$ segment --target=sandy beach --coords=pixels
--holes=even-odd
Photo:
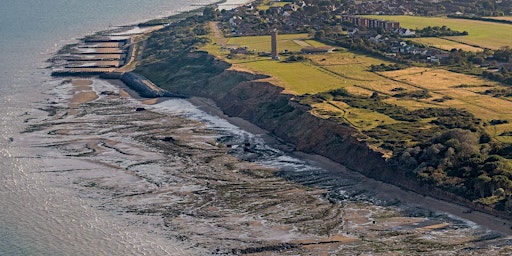
[[[463,207],[428,198],[368,179],[322,157],[295,152],[289,155],[265,146],[270,145],[285,149],[289,148],[270,136],[263,130],[241,119],[226,117],[208,99],[194,98],[190,99],[202,112],[186,101],[173,99],[146,99],[135,96],[134,92],[117,82],[113,84],[94,79],[90,81],[75,80],[61,86],[67,87],[70,95],[95,92],[95,97],[72,97],[65,107],[54,108],[55,114],[44,123],[32,125],[29,131],[32,136],[40,137],[41,143],[66,155],[65,159],[49,159],[53,165],[47,172],[57,184],[65,184],[81,197],[96,201],[100,209],[120,215],[144,232],[156,233],[178,243],[199,248],[192,255],[203,255],[207,253],[223,253],[265,255],[327,255],[345,250],[373,254],[392,250],[406,252],[419,251],[435,253],[456,252],[473,246],[475,254],[492,251],[498,254],[506,250],[507,236],[508,226],[492,217],[475,212],[467,214],[468,219],[497,231],[493,232],[444,213],[465,217]],[[206,119],[204,112],[214,115],[208,119],[216,123],[214,128],[209,124],[191,120],[187,111]],[[66,171],[61,170],[57,162],[66,161]],[[316,162],[308,165],[299,159]],[[261,144],[257,138],[265,138],[265,144]],[[318,169],[313,165],[320,165],[326,169]]]
[[[326,158],[318,155],[313,155],[295,151],[290,153],[298,158],[310,161],[314,164],[332,172],[336,175],[361,178],[364,183],[360,185],[373,193],[379,198],[387,201],[398,200],[405,205],[416,206],[438,212],[444,212],[476,223],[477,224],[496,231],[508,236],[512,234],[512,222],[484,213],[476,211],[468,211],[468,208],[457,204],[448,202],[425,196],[410,191],[406,191],[390,184],[387,184],[364,176],[354,171],[350,171],[344,166]],[[214,115],[227,120],[234,125],[252,133],[262,136],[270,145],[279,146],[275,138],[268,136],[268,132],[240,118],[227,116],[219,109],[215,105],[211,100],[203,98],[192,98],[188,100],[207,113]]]
[[[54,93],[59,100],[53,101],[45,109],[50,115],[41,122],[29,123],[26,133],[40,141],[40,145],[59,152],[63,157],[46,156],[49,167],[43,172],[57,185],[65,187],[81,198],[95,202],[94,207],[109,214],[115,214],[141,232],[156,235],[178,246],[187,255],[241,255],[330,255],[347,253],[373,255],[404,254],[460,254],[471,255],[488,254],[505,255],[510,249],[511,222],[478,212],[468,212],[465,207],[413,193],[363,176],[321,156],[292,151],[293,146],[285,144],[262,129],[240,118],[226,116],[211,100],[203,98],[178,99],[166,98],[142,98],[119,80],[103,80],[92,78],[64,80]],[[245,1],[227,1],[222,5],[233,6],[249,2]]]

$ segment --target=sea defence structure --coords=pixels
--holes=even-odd
[[[168,91],[158,87],[145,77],[139,74],[122,68],[132,61],[134,53],[134,36],[140,35],[152,27],[141,28],[137,26],[134,27],[126,27],[119,29],[122,31],[112,31],[83,39],[77,44],[52,59],[53,67],[52,76],[98,76],[104,79],[118,79],[140,95],[147,98],[165,97],[184,98],[184,96],[172,93]]]
[[[155,25],[153,26],[127,26],[104,32],[81,39],[80,42],[61,51],[57,56],[52,59],[53,67],[52,76],[80,76],[97,75],[106,73],[117,72],[132,61],[136,47],[138,37],[147,32],[158,29],[163,28],[165,25]]]
[[[148,98],[165,97],[184,98],[184,96],[177,94],[172,93],[157,86],[145,77],[134,72],[127,72],[120,75],[120,80],[133,90],[137,92],[140,96]]]
[[[117,69],[126,65],[130,59],[132,54],[133,48],[131,44],[132,40],[130,36],[99,36],[97,37],[87,38],[66,52],[59,55],[53,59],[54,69],[52,73],[53,76],[80,75],[95,75],[104,73],[113,72]]]

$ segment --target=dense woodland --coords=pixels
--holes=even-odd
[[[381,125],[363,134],[369,141],[381,143],[380,148],[394,152],[388,162],[391,166],[404,170],[410,178],[438,187],[479,203],[486,204],[507,212],[512,210],[509,198],[512,194],[512,146],[494,140],[485,131],[485,126],[508,122],[507,120],[496,120],[486,123],[464,110],[452,108],[428,108],[411,111],[382,101],[385,97],[377,94],[367,97],[352,95],[342,89],[303,97],[309,100],[320,102],[327,99],[341,101],[355,108],[369,109],[386,115],[401,122],[391,125]],[[268,34],[269,29],[277,28],[283,33],[309,32],[321,41],[390,60],[384,53],[384,46],[361,39],[349,37],[341,33],[349,24],[341,24],[336,16],[342,13],[356,14],[361,12],[361,6],[352,1],[325,0],[319,1],[290,1],[301,6],[292,13],[288,22],[283,22],[272,9],[265,11],[238,9],[231,12],[217,11],[212,8],[206,8],[201,16],[193,16],[174,23],[165,29],[157,32],[149,39],[139,71],[149,75],[154,79],[170,83],[176,78],[199,74],[204,77],[215,75],[223,70],[199,65],[189,66],[189,73],[171,74],[167,72],[169,66],[178,65],[180,56],[207,42],[205,35],[208,31],[207,22],[213,20],[224,22],[226,35],[231,33],[227,22],[234,17],[244,17],[239,26],[246,34],[253,35]],[[478,15],[501,15],[511,10],[512,1],[503,0],[500,4],[490,1],[443,1],[435,4],[415,1],[382,1],[392,6],[402,6],[404,10],[424,15],[445,14],[456,11]],[[504,48],[493,52],[488,50],[476,53],[454,50],[447,52],[448,56],[443,64],[456,71],[481,75],[490,79],[512,84],[512,71],[489,72],[474,68],[490,58],[497,62],[509,62],[512,57],[512,49]],[[401,68],[415,60],[413,56],[404,55],[397,59],[390,59],[397,64],[387,65],[375,65],[370,68],[374,71],[393,70]],[[431,27],[418,32],[424,36],[452,33],[465,33],[451,30],[445,27]],[[512,95],[512,91],[492,90],[485,93],[495,95]],[[419,91],[414,95],[401,95],[401,97],[430,97],[427,91]],[[431,119],[428,130],[417,122],[423,119]],[[289,61],[304,61],[300,55],[294,55]]]

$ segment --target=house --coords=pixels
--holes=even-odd
[[[347,35],[352,36],[354,36],[358,31],[359,33],[359,29],[355,28],[354,29],[350,29],[347,31]]]
[[[399,28],[398,30],[398,34],[402,37],[411,37],[415,36],[415,31],[405,28]]]
[[[447,59],[450,55],[448,54],[443,53],[439,54],[436,54],[428,56],[427,57],[427,61],[431,62],[432,63],[438,63],[442,62]]]
[[[378,44],[382,42],[383,42],[382,36],[383,37],[381,34],[379,34],[374,37],[370,37],[369,41],[374,42],[372,43]]]

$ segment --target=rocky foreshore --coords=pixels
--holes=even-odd
[[[236,255],[252,253],[261,253],[273,255],[311,255],[353,252],[365,254],[379,254],[391,251],[440,253],[463,252],[469,247],[474,252],[503,252],[507,239],[501,235],[444,214],[412,205],[406,202],[427,200],[391,186],[370,180],[335,163],[312,155],[302,155],[303,159],[311,159],[327,168],[323,170],[263,144],[257,138],[216,120],[209,125],[181,117],[181,111],[197,113],[192,106],[182,99],[172,99],[153,105],[145,105],[146,100],[134,101],[128,91],[102,81],[69,80],[62,83],[57,91],[68,90],[73,96],[69,100],[65,97],[52,103],[45,109],[50,115],[41,122],[29,123],[26,134],[35,138],[47,148],[61,152],[66,157],[58,158],[47,155],[50,166],[45,173],[57,183],[71,188],[83,198],[94,200],[99,208],[126,219],[142,232],[151,232],[187,249],[185,255]],[[202,109],[215,113],[215,107],[205,100]],[[258,132],[249,122],[241,125]]]
[[[429,196],[481,212],[492,215],[491,220],[496,217],[509,224],[496,226],[501,232],[510,233],[509,216],[489,208],[484,208],[469,201],[431,186],[422,184],[412,179],[398,169],[389,166],[381,153],[369,147],[365,142],[358,139],[353,128],[333,121],[315,116],[309,111],[310,107],[293,100],[293,96],[282,93],[283,89],[271,83],[259,80],[267,77],[261,75],[229,69],[230,64],[217,60],[205,52],[193,52],[181,58],[182,63],[194,62],[195,65],[203,65],[209,68],[215,67],[219,70],[215,75],[205,76],[197,76],[197,79],[187,77],[185,81],[175,80],[173,84],[159,84],[162,88],[188,96],[197,96],[212,99],[226,115],[242,118],[266,130],[271,134],[288,143],[293,144],[296,151],[320,155],[345,166],[368,177],[388,183],[408,191],[412,191],[421,195]],[[451,212],[456,215],[465,215],[461,212]],[[490,226],[493,221],[483,221]],[[157,82],[158,78],[149,77]],[[435,205],[427,206],[435,209]],[[181,72],[177,68],[176,73]]]

